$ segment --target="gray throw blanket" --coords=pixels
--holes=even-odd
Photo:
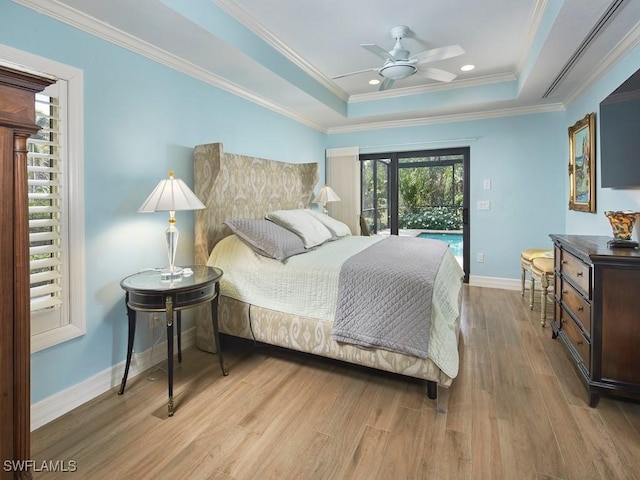
[[[422,358],[427,358],[431,319],[431,307],[434,282],[443,257],[448,247],[445,242],[421,238],[389,236],[348,259],[343,265],[340,272],[337,310],[332,335],[336,341],[368,347],[377,347]]]

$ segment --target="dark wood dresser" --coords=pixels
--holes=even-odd
[[[640,251],[636,249],[621,248],[609,249],[606,243],[612,237],[572,235],[550,235],[555,247],[555,310],[552,325],[554,338],[560,337],[587,387],[589,406],[596,407],[601,393],[613,394],[640,399]]]
[[[35,112],[35,94],[53,82],[28,73],[17,71],[0,66],[0,226],[0,271],[2,282],[0,293],[0,460],[2,464],[0,479],[29,479],[33,477],[28,462],[31,458],[30,445],[30,272],[27,157],[27,138],[41,128],[36,125]],[[12,467],[11,461],[16,461],[20,468]]]

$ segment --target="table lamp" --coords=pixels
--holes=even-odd
[[[161,278],[167,280],[171,280],[182,277],[183,273],[183,268],[175,266],[175,257],[179,236],[179,232],[176,226],[175,212],[179,211],[198,210],[206,207],[182,180],[174,178],[174,171],[169,171],[167,179],[160,181],[153,191],[138,210],[138,212],[146,213],[155,212],[169,212],[169,226],[166,231],[167,250],[169,262],[169,267],[161,270]]]
[[[314,199],[312,203],[322,203],[323,207],[323,213],[328,215],[328,211],[326,207],[327,202],[339,201],[341,200],[337,194],[329,186],[325,184],[320,190]]]

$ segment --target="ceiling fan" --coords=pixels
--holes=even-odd
[[[431,67],[421,67],[425,64],[458,56],[466,52],[458,45],[453,45],[427,50],[411,56],[409,51],[403,48],[401,41],[409,31],[409,27],[402,25],[393,27],[390,31],[392,37],[396,42],[392,50],[388,51],[375,44],[364,44],[360,46],[386,61],[381,68],[372,68],[348,73],[332,77],[333,80],[366,72],[375,71],[384,78],[379,87],[379,91],[387,90],[393,85],[395,81],[403,79],[417,73],[437,81],[449,82],[456,78],[455,74],[439,69]]]

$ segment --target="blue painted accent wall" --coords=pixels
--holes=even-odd
[[[85,380],[124,360],[126,351],[126,316],[120,279],[147,267],[163,266],[167,263],[164,240],[167,218],[164,214],[137,214],[136,210],[159,181],[172,170],[189,185],[193,186],[192,147],[201,143],[223,142],[224,150],[297,163],[320,162],[323,177],[326,135],[247,101],[11,2],[0,2],[0,43],[82,69],[85,85],[84,105],[86,288],[87,335],[32,355],[32,403],[36,402]],[[178,212],[176,216],[181,234],[177,264],[187,264],[193,262],[193,212]],[[135,350],[142,351],[152,345],[148,329],[139,327]]]
[[[368,131],[364,132],[329,135],[330,147],[359,146],[369,152],[401,151],[470,146],[470,275],[514,279],[520,278],[520,253],[522,249],[535,246],[552,246],[548,234],[552,232],[564,232],[566,199],[564,185],[567,162],[563,153],[566,140],[565,112],[548,113],[462,122]],[[489,211],[476,210],[478,200],[488,200],[492,203]],[[483,190],[483,179],[491,179],[491,190]],[[484,253],[484,263],[476,263],[477,253]]]
[[[236,48],[273,72],[278,72],[279,76],[316,98],[340,114],[347,115],[347,104],[301,69],[235,19],[224,10],[209,0],[191,0],[187,2],[180,0],[162,0],[165,5],[179,13],[204,29],[215,34]],[[229,55],[235,55],[230,47]]]
[[[569,105],[565,111],[464,122],[457,122],[329,135],[329,147],[358,146],[366,152],[402,151],[467,146],[471,147],[470,182],[470,213],[471,275],[512,279],[519,278],[519,253],[524,248],[535,246],[551,246],[548,233],[560,233],[611,236],[611,227],[603,212],[607,210],[629,210],[640,211],[640,187],[624,189],[600,188],[601,163],[608,159],[601,157],[598,141],[599,133],[598,111],[600,102],[640,67],[640,46],[636,46],[598,81]],[[596,148],[597,152],[596,191],[596,214],[568,210],[569,184],[567,169],[569,158],[568,127],[591,112],[596,112]],[[491,211],[478,211],[476,205],[478,200],[490,200]],[[482,190],[483,179],[491,179],[492,190]],[[485,253],[485,263],[477,263],[475,255],[480,252]],[[640,239],[640,223],[635,226],[634,239]]]

